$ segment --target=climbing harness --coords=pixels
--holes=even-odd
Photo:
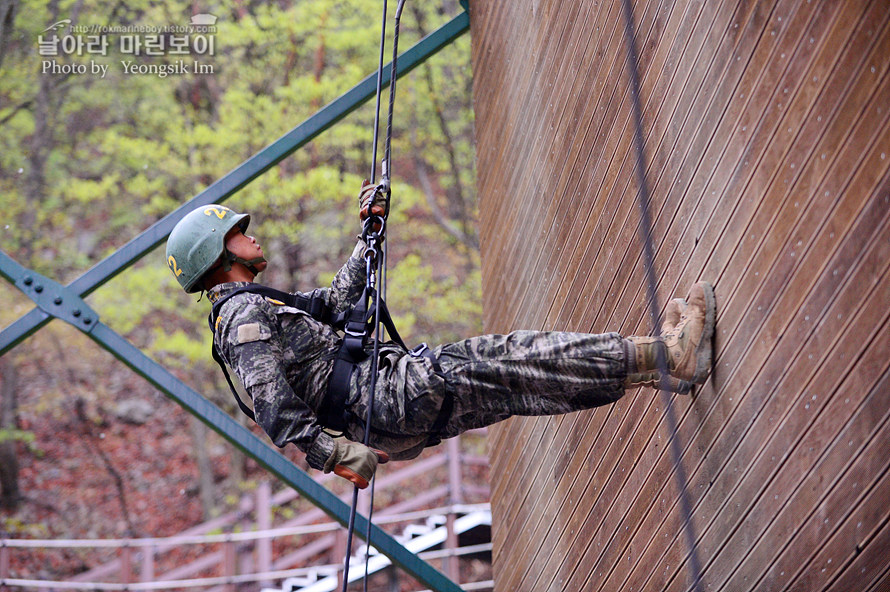
[[[374,307],[369,308],[367,303],[375,301],[373,288],[366,287],[362,296],[353,308],[337,313],[332,312],[321,295],[314,291],[308,295],[285,292],[257,284],[250,284],[233,290],[214,302],[208,320],[211,332],[215,333],[217,320],[223,304],[236,295],[250,293],[261,295],[274,305],[293,307],[302,311],[318,321],[345,332],[332,372],[327,395],[321,407],[316,413],[320,424],[335,431],[345,431],[349,417],[346,408],[350,378],[355,364],[367,358],[364,348],[371,322],[375,315]],[[241,410],[251,419],[256,421],[254,413],[243,401],[235,388],[223,359],[214,341],[212,352],[213,357],[220,367]],[[405,349],[409,349],[399,335],[384,301],[380,300],[380,319],[393,341]],[[408,353],[414,356],[427,355],[428,349],[422,351],[415,348]]]
[[[636,154],[636,172],[639,188],[638,195],[641,220],[640,227],[644,249],[644,261],[646,272],[650,319],[652,323],[655,337],[660,337],[659,308],[657,297],[650,206],[650,195],[646,177],[645,145],[643,132],[638,65],[638,55],[635,42],[634,23],[631,0],[623,0],[623,10],[628,69],[630,77],[632,106],[634,119],[634,134]],[[701,569],[691,517],[692,512],[688,492],[688,485],[682,461],[682,449],[677,433],[678,427],[669,390],[669,374],[666,357],[659,355],[660,391],[665,410],[665,417],[670,433],[670,442],[675,474],[680,492],[680,501],[683,518],[683,529],[689,551],[689,562],[694,591],[702,592]]]

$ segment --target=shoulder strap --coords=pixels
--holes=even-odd
[[[298,293],[289,293],[258,284],[252,284],[234,289],[214,303],[211,312],[211,331],[215,330],[216,319],[223,304],[231,298],[241,293],[253,293],[276,300],[284,305],[296,308],[307,313],[315,319],[341,329],[346,319],[346,313],[333,313],[327,305],[323,297],[313,291],[310,296]]]
[[[232,381],[225,364],[214,343],[212,347],[212,354],[213,358],[221,368],[225,378],[235,399],[243,413],[249,417],[252,421],[256,422],[256,418],[254,413],[243,401],[237,391]]]

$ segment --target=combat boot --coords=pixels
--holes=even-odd
[[[661,384],[661,375],[659,371],[629,374],[624,382],[625,389],[632,389],[646,387],[657,389],[664,389],[670,392],[681,394],[686,394],[692,389],[692,383],[669,375],[666,384]],[[680,298],[675,298],[668,303],[661,328],[662,335],[671,332],[680,321],[687,306],[686,300]]]
[[[713,289],[707,282],[699,282],[693,286],[686,300],[687,305],[683,310],[678,322],[661,337],[629,337],[635,346],[637,370],[640,374],[655,372],[662,366],[665,357],[670,374],[677,379],[697,384],[704,383],[709,373],[712,361],[712,343],[716,314],[716,301]]]

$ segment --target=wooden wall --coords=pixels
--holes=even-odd
[[[661,306],[701,277],[715,283],[719,309],[713,379],[693,396],[675,398],[705,591],[754,590],[883,590],[890,586],[890,323],[890,122],[890,9],[886,1],[773,0],[635,1]],[[632,129],[619,0],[472,0],[471,14],[486,330],[498,333],[520,328],[648,333],[633,170]],[[502,592],[557,590],[688,590],[691,583],[660,397],[642,390],[608,408],[554,418],[514,419],[496,426],[491,437],[496,589]]]

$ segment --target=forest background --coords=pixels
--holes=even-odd
[[[0,249],[25,266],[65,285],[374,71],[377,67],[381,3],[364,0],[293,0],[220,3],[194,1],[0,0]],[[0,538],[93,538],[167,536],[231,508],[266,475],[212,432],[69,325],[55,321],[0,358]],[[469,35],[465,35],[398,82],[393,141],[393,208],[389,228],[388,302],[408,343],[453,341],[481,331]],[[277,288],[308,290],[327,283],[349,255],[358,232],[357,191],[370,170],[373,100],[240,191],[225,205],[252,214],[251,231],[263,245],[271,264],[260,280]],[[101,320],[245,424],[209,354],[210,336],[206,328],[207,302],[183,293],[167,269],[162,247],[86,298]],[[122,53],[119,34],[107,33],[107,55],[88,49],[42,56],[40,40],[56,33],[51,26],[68,18],[68,25],[108,27],[187,25],[197,13],[216,16],[213,51],[183,57],[191,69],[199,61],[204,70],[158,75],[149,66],[175,65],[182,56]],[[403,15],[400,45],[403,50],[463,10],[456,0],[433,3],[409,2]],[[14,558],[12,577],[58,578],[85,568],[95,559],[76,551]],[[0,326],[5,327],[34,307],[14,286],[0,281]],[[287,455],[304,468],[302,456],[291,449]],[[104,74],[94,73],[95,64],[108,66]]]

